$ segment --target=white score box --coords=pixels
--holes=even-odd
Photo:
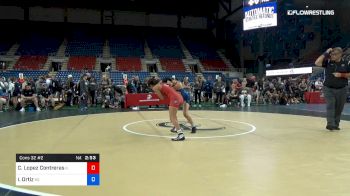
[[[16,165],[16,175],[31,175],[29,174],[38,175],[44,175],[42,174],[51,175],[60,174],[64,175],[69,174],[79,174],[77,175],[83,174],[87,175],[87,163],[85,162],[17,162]]]
[[[37,175],[16,175],[16,185],[19,186],[53,186],[51,185],[60,186],[86,186],[87,184],[87,174],[75,175],[57,175],[59,174],[53,175],[45,175],[39,174]]]
[[[81,185],[83,186],[87,184],[87,162],[16,162],[16,185],[30,186],[37,185],[73,185],[71,186],[77,185]]]

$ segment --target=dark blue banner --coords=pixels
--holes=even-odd
[[[277,13],[277,3],[275,2],[269,2],[271,3],[266,3],[252,6],[248,7],[244,7],[243,9],[245,14],[248,11],[259,8],[259,9],[264,8],[272,8],[273,6],[273,13]]]
[[[244,7],[248,7],[257,5],[271,2],[276,2],[276,0],[243,0],[243,5]]]

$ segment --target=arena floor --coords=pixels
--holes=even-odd
[[[170,130],[167,110],[151,111],[117,112],[101,113],[91,110],[89,114],[84,114],[74,111],[63,111],[19,114],[18,112],[1,113],[0,130],[0,195],[16,195],[19,190],[15,185],[15,153],[100,153],[100,167],[101,185],[97,187],[71,186],[23,186],[18,188],[59,195],[208,195],[278,196],[283,195],[348,195],[350,188],[347,184],[350,180],[350,105],[346,106],[341,124],[341,131],[331,132],[325,130],[324,105],[301,105],[291,106],[255,106],[248,109],[227,109],[219,111],[203,110],[195,110],[191,112],[199,131],[194,135],[185,130],[186,142],[171,142],[169,138],[174,136]],[[180,112],[178,117],[183,120]]]

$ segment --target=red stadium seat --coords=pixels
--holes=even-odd
[[[217,60],[201,60],[201,62],[203,66],[206,71],[228,71],[229,69],[227,65],[221,60],[215,59]]]
[[[96,62],[96,58],[94,57],[87,57],[79,56],[77,57],[70,57],[68,63],[68,67],[67,65],[68,70],[82,70],[86,69],[89,70],[93,70],[95,66]]]
[[[185,71],[185,67],[182,61],[181,60],[181,59],[162,58],[161,57],[160,62],[162,66],[163,70],[170,71]]]
[[[39,70],[43,67],[47,60],[47,56],[21,56],[17,62],[14,67],[14,69],[27,70]]]
[[[117,70],[122,71],[141,71],[142,69],[141,62],[140,58],[134,57],[119,57],[116,59],[117,69]]]

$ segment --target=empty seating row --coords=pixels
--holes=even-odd
[[[179,42],[175,36],[171,37],[159,36],[152,36],[147,39],[148,46],[149,46],[154,56],[159,57],[177,58],[181,59],[185,57],[184,56]]]
[[[22,73],[24,77],[25,78],[29,78],[36,79],[40,76],[46,76],[49,72],[47,71],[43,71],[39,70],[33,71],[23,70],[19,71],[15,70],[11,70],[11,71],[0,72],[0,77],[11,78],[9,77],[19,78],[19,74]]]
[[[104,41],[102,37],[94,35],[89,35],[87,30],[83,31],[78,31],[72,32],[72,35],[68,36],[67,41],[68,39],[68,41],[65,53],[68,56],[93,56],[98,57],[96,56],[101,56],[103,52]]]
[[[210,71],[228,71],[229,69],[227,65],[221,60],[220,59],[216,60],[209,60],[205,59],[207,60],[201,60],[201,64],[202,64],[205,70]]]
[[[20,47],[18,49],[16,53],[16,55],[39,55],[44,56],[51,55],[55,55],[59,47],[63,40],[63,39],[56,38],[54,37],[50,37],[42,35],[43,36],[34,36],[23,39],[20,43]]]
[[[193,82],[195,77],[195,74],[184,72],[159,72],[158,74],[160,78],[170,78],[175,77],[177,80],[182,81],[183,81],[184,78],[187,77],[189,78],[189,82]]]
[[[110,52],[112,57],[139,57],[144,56],[144,41],[135,37],[126,36],[128,37],[122,36],[124,37],[114,37],[109,39]]]
[[[116,62],[117,70],[122,71],[141,71],[142,69],[141,62],[140,58],[124,57],[118,57],[116,60]]]
[[[95,78],[97,82],[99,82],[101,78],[101,72],[95,71],[63,71],[59,71],[56,75],[56,79],[60,80],[61,81],[66,81],[69,75],[71,75],[73,79],[74,82],[78,82],[85,72],[86,73],[90,73],[92,77],[94,77]]]
[[[114,84],[123,84],[123,74],[127,74],[129,80],[134,76],[138,76],[141,82],[144,82],[146,78],[149,78],[151,73],[147,72],[116,72],[115,71],[110,73],[110,77]]]
[[[21,56],[17,62],[14,66],[14,69],[27,70],[37,70],[42,69],[47,60],[47,56]]]
[[[185,67],[181,59],[174,59],[164,58],[160,58],[160,62],[162,66],[162,69],[168,71],[185,71]]]
[[[68,70],[93,70],[95,66],[96,62],[96,58],[95,57],[77,56],[75,57],[70,57],[68,63],[68,67],[67,65]]]
[[[194,41],[188,39],[184,41],[186,43],[184,43],[187,48],[194,58],[201,59],[220,59],[219,55],[217,54],[216,49],[210,46],[204,42]]]

